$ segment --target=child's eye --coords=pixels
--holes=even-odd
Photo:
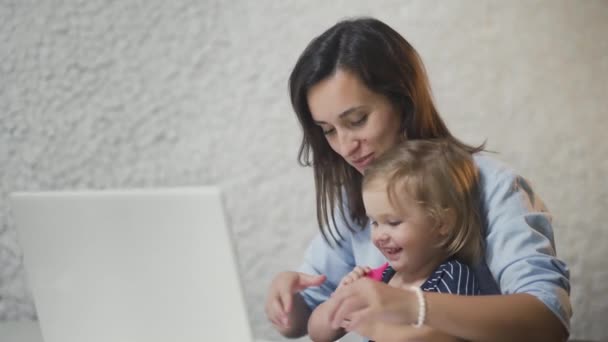
[[[371,220],[370,221],[372,227],[377,227],[378,225],[377,221]]]
[[[401,224],[403,222],[399,220],[395,220],[397,221],[387,221],[387,224],[394,227],[395,226],[397,226]]]

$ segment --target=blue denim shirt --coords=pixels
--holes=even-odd
[[[565,263],[557,258],[552,227],[552,218],[539,197],[535,195],[527,181],[503,164],[483,154],[477,154],[474,159],[480,172],[481,198],[481,212],[485,241],[485,261],[473,267],[481,285],[482,293],[488,294],[497,293],[509,294],[518,293],[528,293],[538,298],[559,318],[568,331],[572,312],[569,296],[570,291],[569,271]],[[387,261],[372,243],[369,226],[362,229],[351,222],[351,227],[355,228],[354,232],[348,230],[340,214],[336,214],[336,228],[344,238],[340,247],[328,245],[320,234],[315,237],[307,249],[304,262],[299,268],[300,272],[311,274],[325,274],[328,280],[320,287],[309,288],[301,293],[308,306],[312,309],[325,301],[336,288],[342,278],[357,265],[378,267]]]

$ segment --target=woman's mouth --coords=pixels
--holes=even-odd
[[[371,153],[367,155],[358,159],[352,161],[352,163],[356,168],[361,169],[365,169],[373,160],[373,153]]]

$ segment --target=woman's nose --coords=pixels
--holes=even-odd
[[[358,139],[351,133],[347,131],[343,131],[338,133],[339,154],[346,158],[351,157],[356,151],[359,145]]]

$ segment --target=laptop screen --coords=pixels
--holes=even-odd
[[[194,188],[148,189],[31,193],[16,193],[11,196],[19,240],[24,252],[25,269],[37,308],[40,325],[45,342],[196,341],[209,340],[248,341],[252,338],[229,230],[225,220],[220,191],[213,187]]]

